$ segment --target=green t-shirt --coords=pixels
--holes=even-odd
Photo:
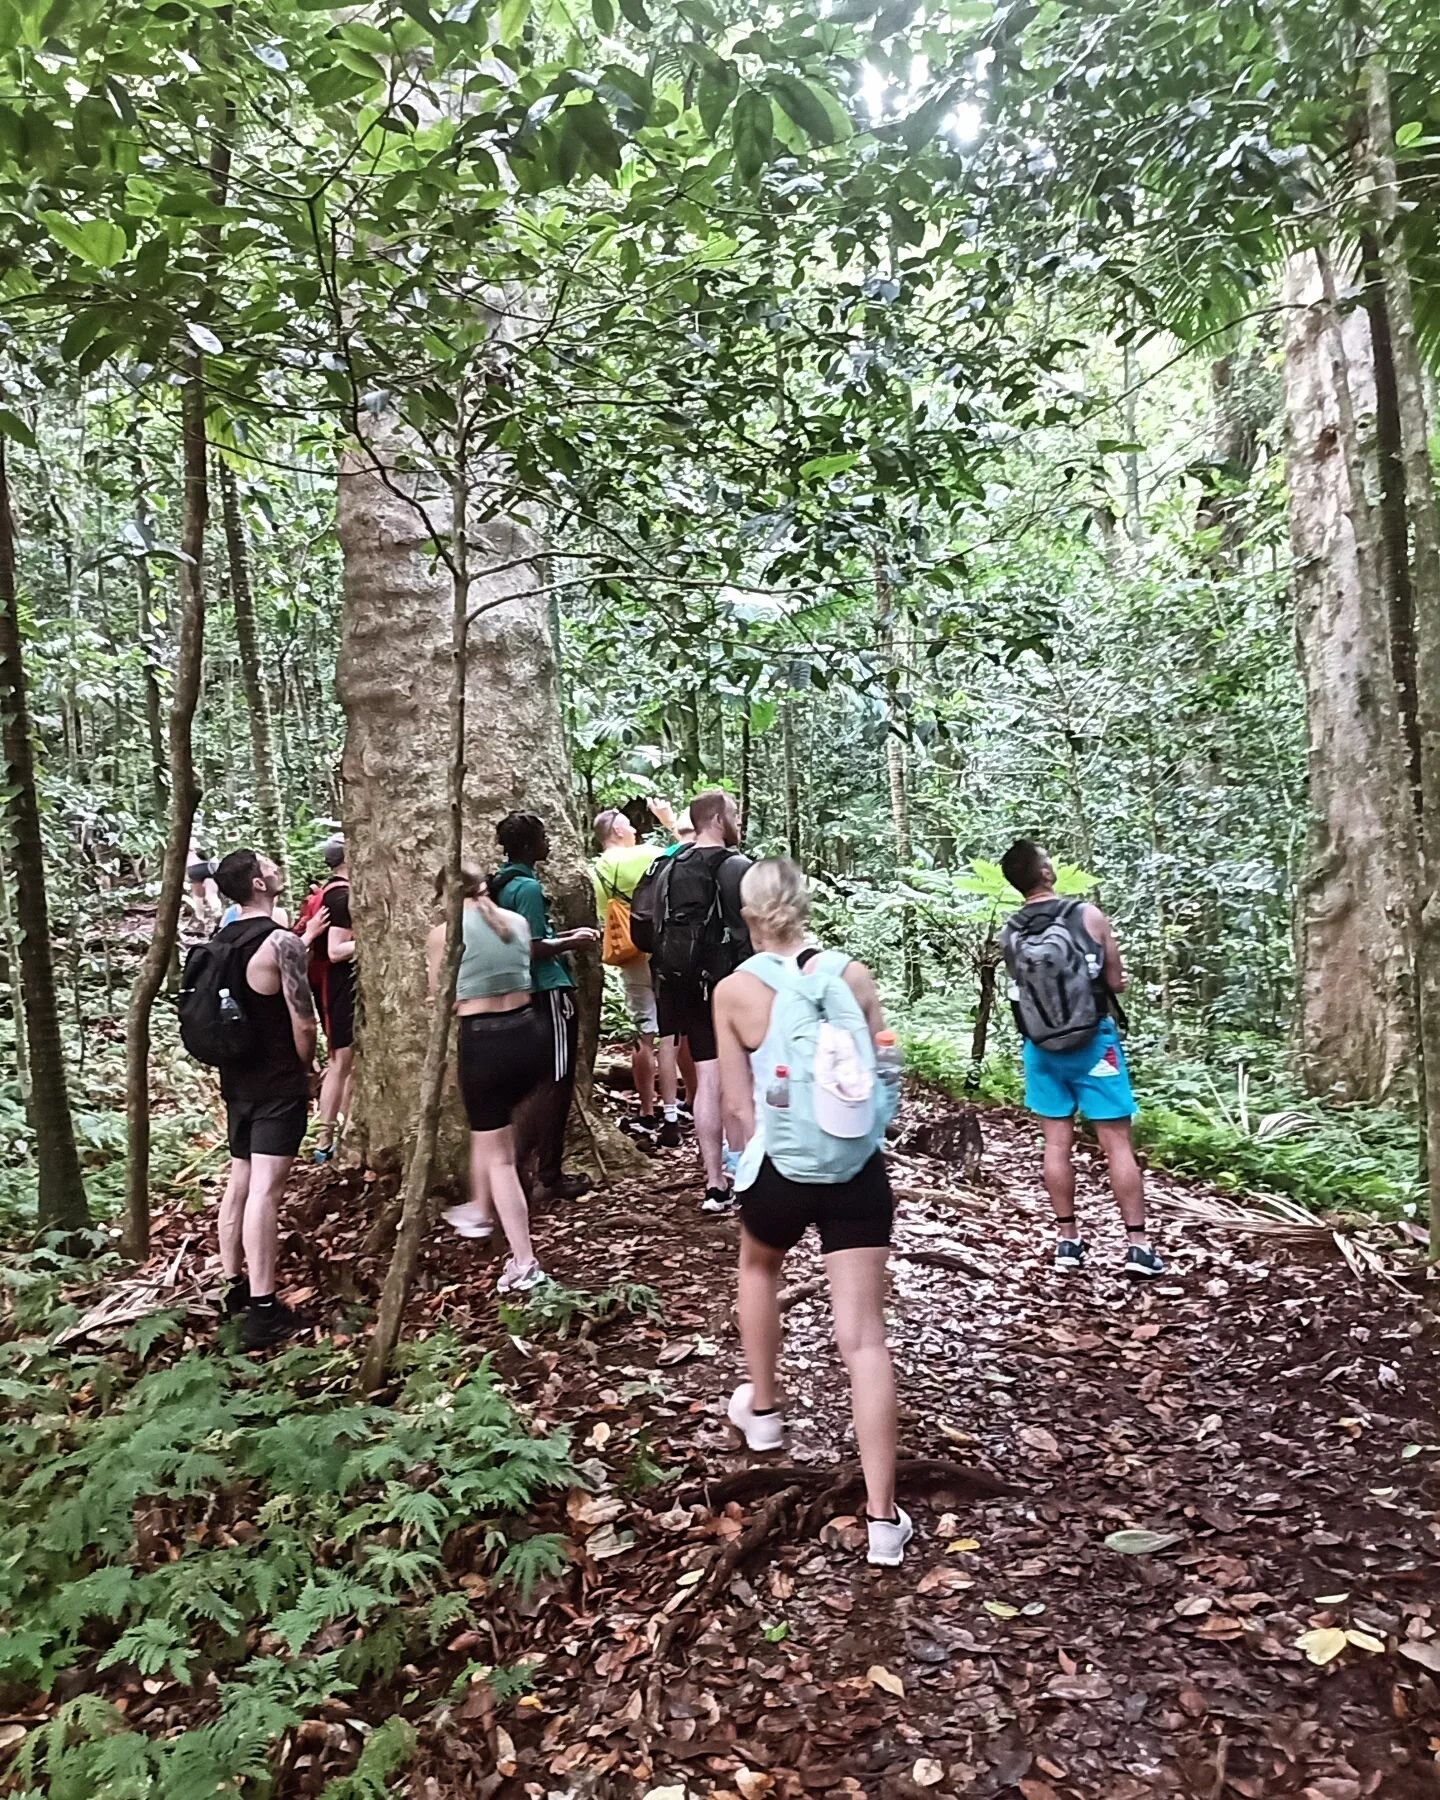
[[[533,940],[547,939],[554,936],[542,887],[533,867],[520,863],[507,863],[497,871],[492,883],[492,895],[501,908],[518,914],[526,920]],[[535,991],[540,992],[575,988],[575,982],[566,958],[558,956],[534,961],[532,965]]]
[[[628,900],[659,854],[654,848],[643,844],[625,848],[613,848],[606,851],[590,866],[596,896],[598,913],[603,921],[608,901],[615,895]]]

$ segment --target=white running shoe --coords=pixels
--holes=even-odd
[[[728,1420],[741,1434],[750,1450],[756,1452],[772,1452],[782,1447],[784,1436],[784,1417],[778,1410],[758,1415],[753,1409],[754,1386],[748,1382],[740,1385],[733,1393],[727,1411]]]
[[[913,1522],[907,1513],[897,1505],[895,1521],[867,1519],[868,1537],[867,1562],[872,1565],[897,1568],[902,1563],[905,1549],[914,1535]]]
[[[462,1238],[482,1240],[490,1238],[495,1231],[495,1221],[485,1217],[473,1203],[466,1203],[442,1210],[441,1216],[445,1223]]]
[[[518,1264],[512,1256],[507,1262],[497,1284],[497,1291],[504,1293],[527,1292],[542,1284],[547,1278],[537,1260],[525,1265]]]

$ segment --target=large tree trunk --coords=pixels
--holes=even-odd
[[[339,481],[339,532],[344,560],[344,609],[337,686],[347,722],[343,768],[360,1006],[357,1058],[356,1118],[362,1153],[381,1172],[402,1169],[413,1130],[429,1017],[423,939],[436,916],[432,883],[445,858],[447,719],[442,701],[451,654],[452,580],[434,558],[413,505],[390,488],[366,458],[348,458]],[[549,600],[542,586],[543,548],[536,533],[515,520],[487,519],[471,532],[471,611],[477,613],[468,641],[465,816],[465,853],[487,869],[500,862],[494,827],[513,808],[534,811],[547,821],[553,851],[542,872],[557,927],[594,923],[594,900],[583,852],[562,722]],[[464,1126],[452,1080],[440,1126],[436,1177],[459,1181],[464,1168]],[[576,1105],[579,1159],[604,1170],[631,1165],[613,1134],[591,1130],[587,1114]],[[599,962],[585,957],[578,968],[586,1040],[593,1053],[600,987]],[[434,493],[425,504],[438,532],[449,532],[449,497]]]
[[[1415,629],[1418,763],[1420,776],[1420,879],[1415,883],[1418,918],[1417,1008],[1421,1049],[1431,1256],[1440,1260],[1440,517],[1429,445],[1430,428],[1407,254],[1400,226],[1388,72],[1378,60],[1369,70],[1369,114],[1386,304],[1394,353],[1395,396],[1404,467],[1406,511],[1410,529],[1413,614]]]
[[[1290,523],[1299,650],[1307,697],[1310,842],[1297,922],[1301,1053],[1308,1082],[1314,1092],[1346,1099],[1379,1099],[1411,1078],[1416,1048],[1412,986],[1413,826],[1390,651],[1387,605],[1379,580],[1374,524],[1363,488],[1363,448],[1356,434],[1356,418],[1374,414],[1374,380],[1365,315],[1337,319],[1310,258],[1294,260],[1287,271],[1288,328],[1285,368]]]
[[[246,698],[255,782],[255,810],[263,851],[284,863],[283,820],[273,752],[273,732],[268,692],[260,657],[253,592],[237,479],[233,470],[222,460],[218,463],[229,570],[229,581],[243,689]]]
[[[40,1229],[79,1232],[90,1223],[69,1104],[51,947],[39,809],[35,781],[31,723],[21,641],[15,559],[15,532],[9,497],[4,438],[0,436],[0,725],[3,729],[6,792],[5,811],[10,837],[10,864],[14,874],[21,1004],[15,1006],[17,1034],[23,1025],[28,1053],[29,1117],[35,1140]]]

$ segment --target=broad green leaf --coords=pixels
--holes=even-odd
[[[1406,148],[1418,143],[1424,136],[1424,124],[1419,121],[1409,121],[1398,128],[1395,132],[1395,142],[1398,148]]]
[[[812,459],[801,466],[799,473],[801,478],[807,480],[820,480],[852,469],[860,460],[860,455],[857,451],[819,456]]]
[[[500,43],[510,45],[518,42],[531,12],[531,0],[505,0],[500,9],[497,36]]]
[[[696,94],[696,103],[706,135],[712,138],[717,136],[722,122],[739,88],[739,74],[733,63],[722,58],[707,63],[702,71]]]
[[[808,83],[792,75],[776,72],[769,77],[768,85],[775,98],[786,113],[806,134],[815,143],[826,145],[836,142],[836,133],[831,116],[819,95]]]
[[[35,437],[30,427],[15,413],[6,409],[0,409],[0,438],[6,438],[32,450],[37,448]]]
[[[73,221],[57,211],[44,211],[38,215],[55,241],[85,262],[100,268],[112,267],[124,258],[127,246],[125,235],[119,227],[106,220]]]
[[[772,110],[768,96],[753,89],[746,89],[739,97],[732,116],[732,134],[738,171],[743,181],[753,183],[770,159],[774,139]]]

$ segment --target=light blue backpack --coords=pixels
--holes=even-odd
[[[766,952],[743,963],[742,970],[765,983],[776,994],[766,1041],[774,1049],[776,1065],[788,1069],[788,1106],[774,1106],[762,1095],[760,1127],[766,1155],[780,1174],[801,1183],[836,1184],[853,1178],[873,1156],[897,1107],[897,1087],[877,1078],[874,1050],[865,1014],[842,976],[851,958],[828,950],[811,959],[803,972],[795,963]]]

